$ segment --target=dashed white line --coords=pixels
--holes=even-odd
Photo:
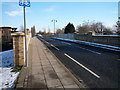
[[[56,50],[60,50],[58,48],[51,44],[51,46],[55,48]]]
[[[67,54],[65,53],[63,54],[69,58],[82,67],[93,75],[98,78],[100,78],[100,76],[95,73],[80,63],[70,56]]]
[[[92,50],[80,47],[77,47],[88,51],[89,51],[93,53],[99,54],[100,56],[101,53],[93,51]]]
[[[49,44],[57,50],[60,50],[58,48],[46,41],[44,41],[48,44]]]
[[[51,44],[50,43],[44,40],[47,44]]]
[[[66,43],[66,44],[71,45],[70,43]]]
[[[89,51],[100,55],[102,53],[97,52],[87,49],[85,49]]]
[[[47,44],[51,44],[49,43],[46,41]]]
[[[53,47],[55,46],[51,44],[52,48]]]
[[[63,42],[61,42],[65,44],[72,45],[70,43]]]
[[[119,61],[120,61],[120,59],[116,59]]]

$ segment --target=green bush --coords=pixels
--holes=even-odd
[[[16,66],[16,68],[15,66],[11,72],[19,72],[22,68],[22,66]]]

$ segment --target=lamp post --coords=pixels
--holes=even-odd
[[[55,34],[55,23],[58,21],[56,20],[51,20],[52,23],[53,21],[54,27],[54,36]]]

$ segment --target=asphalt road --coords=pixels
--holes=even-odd
[[[112,51],[104,49],[94,47],[86,45],[80,44],[76,44],[68,42],[61,41],[50,38],[43,38],[43,40],[42,40],[45,44],[56,56],[72,73],[76,76],[79,81],[85,83],[87,87],[92,88],[119,88],[119,83],[120,81],[119,76],[120,78],[119,70],[120,60],[120,56],[119,52]],[[41,38],[39,37],[38,37],[39,39]]]

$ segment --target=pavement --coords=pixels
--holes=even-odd
[[[41,90],[45,90],[56,89],[64,90],[75,89],[80,90],[85,87],[84,86],[84,85],[78,81],[72,73],[57,59],[54,55],[40,40],[35,37],[33,37],[30,42],[28,52],[28,58],[29,62],[28,63],[28,67],[23,67],[21,71],[17,81],[16,84],[15,88],[30,88],[34,89],[35,88],[39,88]]]

